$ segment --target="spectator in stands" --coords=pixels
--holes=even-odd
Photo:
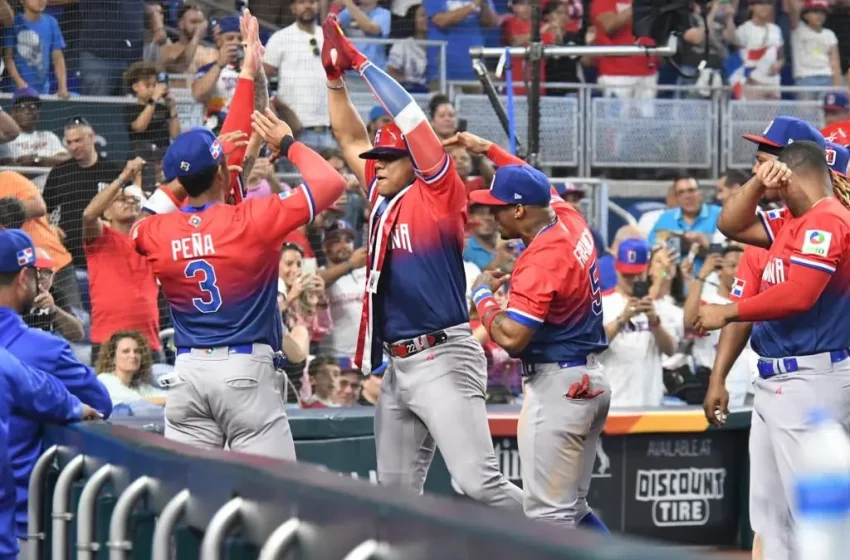
[[[136,252],[129,238],[130,229],[140,217],[140,209],[143,196],[139,187],[127,183],[140,181],[144,160],[136,158],[127,163],[123,171],[90,201],[82,216],[82,236],[87,262],[92,311],[91,339],[92,343],[92,363],[96,362],[100,348],[116,331],[133,330],[141,332],[151,348],[158,352],[162,349],[159,336],[158,286],[151,267],[145,258]]]
[[[715,200],[719,206],[723,206],[727,200],[743,186],[749,179],[749,175],[741,171],[733,169],[728,169],[718,180],[715,195]]]
[[[841,71],[837,37],[833,31],[824,27],[829,9],[829,0],[785,0],[785,7],[790,19],[792,31],[791,36],[792,57],[795,85],[810,87],[844,87],[844,78]],[[797,94],[799,99],[818,99],[824,97],[825,92]]]
[[[180,7],[178,18],[179,36],[177,42],[161,47],[161,62],[168,72],[183,74],[195,74],[202,67],[217,60],[218,54],[215,49],[201,44],[207,34],[209,23],[203,10],[197,4],[185,3]]]
[[[58,227],[64,244],[73,257],[74,266],[78,272],[86,269],[86,261],[82,241],[82,214],[87,205],[100,191],[111,183],[122,171],[122,165],[118,163],[101,157],[95,148],[95,132],[86,119],[82,117],[74,117],[65,124],[64,131],[65,144],[72,159],[53,168],[48,175],[43,192],[43,197],[48,209],[50,224]]]
[[[724,64],[729,54],[728,45],[734,42],[735,38],[734,8],[731,4],[718,1],[713,1],[708,4],[709,8],[707,14],[703,12],[703,4],[694,1],[690,19],[690,28],[683,34],[682,57],[682,70],[693,77],[678,76],[677,85],[696,85],[697,89],[691,89],[686,92],[677,91],[677,97],[708,97],[712,94],[709,88],[723,86]],[[706,58],[706,38],[708,42],[708,55]],[[706,37],[706,18],[708,25],[708,37]],[[705,67],[699,67],[705,59]]]
[[[577,211],[586,217],[586,209],[583,203],[586,195],[586,191],[583,187],[570,183],[559,183],[555,185],[556,191],[560,197]],[[604,237],[599,230],[588,222],[588,226],[591,232],[597,252],[600,256],[607,248],[607,244]]]
[[[350,407],[355,405],[360,397],[362,380],[363,377],[359,370],[352,363],[351,357],[339,358],[340,373],[338,379],[336,390],[333,400],[337,405],[344,407]]]
[[[23,210],[19,213],[15,207],[11,213],[17,216],[14,222],[7,221],[8,217],[0,219],[0,228],[20,228],[30,235],[37,249],[43,250],[50,254],[54,263],[52,287],[53,298],[62,310],[78,317],[84,317],[85,313],[83,308],[71,255],[64,247],[55,229],[50,225],[46,216],[47,209],[41,194],[36,186],[24,176],[12,171],[0,171],[0,200],[5,201],[5,206],[19,204]]]
[[[354,249],[355,232],[346,221],[338,220],[325,230],[324,251],[329,264],[318,272],[324,282],[333,328],[321,341],[322,353],[339,358],[355,354],[361,316],[366,276],[366,248]]]
[[[292,243],[285,243],[282,248],[279,266],[279,306],[286,319],[285,325],[291,330],[298,326],[306,328],[310,336],[310,341],[318,341],[331,330],[332,322],[325,293],[324,281],[317,273],[302,273],[302,262],[304,258],[304,250],[299,246]]]
[[[162,5],[154,1],[149,1],[145,3],[145,25],[143,55],[142,60],[153,64],[159,64],[162,62],[161,47],[172,44],[165,29]]]
[[[180,124],[175,101],[169,90],[165,74],[160,75],[157,66],[149,62],[139,61],[130,66],[124,76],[126,85],[136,97],[136,103],[124,106],[124,120],[127,127],[133,157],[144,157],[150,160],[161,161],[162,156],[174,138],[180,133]]]
[[[383,367],[378,370],[374,371],[370,374],[364,376],[361,382],[360,394],[356,404],[363,406],[375,406],[380,395]]]
[[[123,95],[122,75],[132,63],[142,59],[144,44],[144,21],[145,13],[142,0],[85,0],[78,3],[78,38],[76,44],[79,50],[80,90],[83,95],[106,96]]]
[[[0,27],[6,28],[14,26],[14,19],[15,15],[13,10],[8,0],[0,0]]]
[[[841,70],[843,76],[847,75],[850,64],[850,0],[833,0],[831,3],[831,8],[824,26],[833,31],[837,36]]]
[[[689,286],[688,295],[684,305],[684,328],[689,331],[696,322],[700,306],[706,304],[727,304],[732,303],[730,296],[735,280],[735,275],[743,249],[740,245],[730,244],[721,254],[717,253],[708,256],[700,273],[694,278],[687,266],[683,266]],[[750,390],[749,346],[739,355],[726,380],[726,386],[730,396],[730,406],[743,406]],[[712,331],[703,336],[696,335],[691,352],[696,364],[709,369],[713,368],[720,331]],[[709,279],[714,271],[718,284],[707,291]]]
[[[639,203],[633,206],[630,211],[638,217],[638,221],[637,228],[641,231],[641,236],[645,238],[649,236],[657,221],[664,212],[677,206],[677,199],[675,189],[675,185],[671,184],[666,193],[665,200],[663,205],[654,201]]]
[[[319,6],[317,0],[293,0],[291,7],[295,20],[293,24],[275,32],[267,43],[263,62],[267,76],[278,76],[278,88],[273,104],[281,118],[287,122],[300,141],[318,150],[334,146],[335,142],[330,129],[327,103],[326,76],[320,58],[323,41],[323,35],[316,25]]]
[[[112,334],[104,345],[97,359],[95,370],[98,375],[98,379],[106,388],[111,398],[113,405],[134,403],[143,400],[159,406],[165,406],[166,392],[152,384],[152,369],[153,357],[147,341],[140,332],[132,330],[122,330]]]
[[[694,265],[694,269],[698,274],[705,253],[717,229],[716,225],[721,209],[718,205],[704,203],[700,189],[695,179],[688,175],[682,175],[674,180],[673,187],[677,203],[677,207],[664,211],[658,219],[648,237],[649,244],[655,246],[658,232],[663,231],[670,232],[685,241],[680,247],[681,253],[687,253],[693,244],[699,246],[701,255],[697,256]]]
[[[560,0],[542,4],[542,21],[541,34],[551,37],[550,44],[559,45],[583,45],[587,44],[585,37],[587,33],[584,2],[580,0]],[[582,58],[553,56],[545,58],[545,74],[548,81],[553,82],[576,83],[585,81],[581,66],[579,62]],[[546,90],[547,95],[562,95],[572,92],[567,89],[554,89],[550,88]]]
[[[499,263],[497,257],[498,229],[494,218],[486,206],[472,204],[469,208],[469,221],[472,228],[472,234],[467,241],[463,254],[463,259],[476,265],[482,270],[496,269]]]
[[[349,37],[366,37],[376,39],[385,39],[390,36],[391,20],[391,14],[389,10],[378,5],[378,0],[334,0],[342,9],[337,16],[341,25]],[[387,57],[387,44],[360,43],[354,42],[360,52],[376,66],[386,71]]]
[[[36,130],[41,105],[41,101],[37,92],[31,88],[23,88],[16,91],[13,97],[13,104],[11,115],[20,130],[20,134],[4,146],[2,152],[2,159],[15,165],[27,167],[42,167],[51,168],[70,159],[69,155],[58,136],[50,130]],[[43,174],[35,176],[33,180],[39,188],[43,188],[47,175]]]
[[[405,17],[414,22],[412,35],[394,43],[390,49],[387,65],[387,72],[411,93],[426,93],[429,89],[428,57],[425,47],[415,41],[427,40],[428,32],[428,19],[423,5],[416,4],[409,7]]]
[[[217,53],[217,59],[199,68],[191,86],[192,95],[195,100],[205,105],[206,111],[207,127],[216,131],[223,123],[238,82],[241,64],[244,54],[239,16],[229,16],[219,20],[214,30]]]
[[[67,72],[63,50],[66,46],[57,21],[53,16],[44,13],[47,0],[22,0],[22,12],[16,15],[12,28],[7,30],[4,40],[4,62],[17,88],[33,88],[37,93],[47,94],[51,93],[51,77],[54,72],[58,88],[55,94],[64,99],[70,98],[67,80]]]
[[[531,38],[531,9],[529,0],[511,0],[509,4],[512,14],[503,18],[501,22],[501,31],[502,43],[507,46],[513,46],[520,47],[529,45]],[[526,95],[525,85],[530,76],[530,72],[527,72],[524,65],[525,56],[512,56],[512,80],[514,84],[514,93],[518,95]],[[543,44],[549,45],[555,44],[556,36],[548,30],[552,27],[547,25],[547,32],[543,33],[541,28],[541,40]],[[539,64],[541,73],[540,82],[546,82],[545,68],[545,61],[541,60]],[[557,6],[561,4],[560,0],[550,2],[548,6]],[[540,95],[546,95],[546,90],[542,87]]]
[[[38,294],[35,298],[31,307],[23,316],[24,321],[30,328],[36,328],[59,335],[71,342],[81,342],[85,336],[84,327],[82,321],[72,314],[59,307],[50,292],[53,283],[55,263],[47,251],[37,247],[35,264],[38,278]]]
[[[368,205],[356,176],[348,168],[339,149],[335,148],[327,148],[320,153],[347,181],[346,191],[341,199],[330,210],[338,208],[343,211],[341,217],[355,233],[355,247],[361,247],[364,227],[368,219]],[[384,120],[386,113],[371,120],[367,127],[377,126],[379,128],[385,124]],[[369,116],[375,116],[376,112],[374,107]],[[333,218],[330,223],[335,222],[337,218]],[[369,135],[374,137],[374,132]]]
[[[380,105],[375,105],[370,111],[367,126],[367,131],[370,138],[373,138],[378,130],[385,125],[393,122],[392,117],[389,115],[384,107]],[[342,163],[343,167],[345,165],[344,161],[339,150],[334,149],[337,156]]]
[[[318,356],[311,361],[308,367],[308,375],[312,391],[311,396],[303,401],[301,406],[304,408],[332,408],[340,406],[334,402],[334,397],[337,391],[337,386],[340,375],[340,367],[335,358],[327,356]]]
[[[430,40],[446,41],[446,75],[448,80],[475,80],[468,48],[484,45],[483,29],[496,27],[500,21],[491,0],[425,0],[423,4],[429,21],[428,36]],[[430,48],[428,52],[428,68],[431,80],[436,79],[439,66],[438,49]]]
[[[784,42],[780,28],[774,22],[774,0],[749,0],[750,19],[738,27],[735,34],[735,43],[740,49],[739,53],[748,76],[747,81],[749,85],[773,86],[777,88],[764,91],[744,90],[742,95],[748,99],[779,99],[778,89],[781,79],[780,74],[785,62],[783,49]]]
[[[466,129],[466,122],[458,120],[456,110],[449,97],[443,94],[435,94],[429,101],[429,115],[432,128],[441,140],[446,140],[458,132]],[[471,176],[480,176],[488,186],[494,176],[494,169],[489,159],[478,155],[473,155]]]
[[[603,94],[607,97],[615,97],[623,99],[653,99],[656,95],[658,80],[658,57],[640,55],[627,57],[609,57],[601,56],[596,59],[598,70],[598,83],[603,89]],[[632,0],[592,0],[590,17],[595,27],[595,44],[601,46],[634,44],[635,38],[632,32]]]
[[[487,189],[487,186],[482,177],[471,177],[473,161],[472,157],[468,150],[463,146],[459,145],[454,145],[446,148],[454,163],[457,171],[464,183],[467,193],[477,190]]]
[[[643,284],[643,293],[646,293],[647,273],[650,261],[650,246],[642,239],[627,239],[618,245],[616,263],[618,282],[614,290],[602,296],[602,304],[605,329],[609,342],[609,348],[599,356],[612,391],[612,407],[636,407],[657,406],[661,404],[664,392],[662,364],[662,355],[672,355],[676,352],[678,343],[676,333],[682,330],[683,312],[666,299],[654,300],[649,294],[639,298],[634,295],[636,285]]]

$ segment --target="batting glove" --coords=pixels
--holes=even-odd
[[[345,36],[336,16],[332,14],[327,17],[322,26],[324,38],[322,57],[322,61],[327,74],[328,66],[325,61],[341,74],[346,71],[352,69],[359,72],[360,68],[368,59],[361,53],[357,49]],[[336,49],[336,63],[334,65],[329,53],[331,49]],[[327,59],[324,57],[327,51]],[[329,79],[332,74],[328,74]]]

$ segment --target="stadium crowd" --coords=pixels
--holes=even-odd
[[[5,27],[5,86],[13,93],[8,113],[0,113],[0,164],[45,168],[31,180],[12,170],[0,170],[0,226],[27,230],[36,243],[40,294],[24,318],[27,324],[65,337],[91,363],[117,405],[142,401],[161,407],[166,394],[155,381],[174,361],[168,338],[169,318],[149,265],[131,247],[126,238],[140,215],[141,204],[161,178],[161,156],[182,129],[173,91],[184,87],[205,110],[205,125],[219,131],[233,96],[243,49],[237,15],[208,13],[199,4],[145,3],[143,19],[122,21],[120,28],[107,27],[122,3],[93,15],[88,4],[24,0],[15,9],[1,0],[0,21]],[[499,27],[502,45],[526,45],[530,37],[529,0],[498,6],[491,2],[396,1],[384,8],[374,0],[339,0],[328,5],[314,0],[295,0],[291,3],[251,2],[262,20],[285,26],[268,36],[263,60],[266,73],[277,81],[270,89],[272,106],[303,142],[317,149],[348,182],[344,196],[311,224],[292,233],[280,251],[278,301],[286,329],[284,345],[290,402],[306,407],[373,405],[379,394],[380,373],[362,377],[352,363],[365,283],[364,227],[370,210],[356,178],[347,168],[329,127],[324,70],[319,59],[323,37],[316,23],[320,15],[333,10],[351,37],[394,38],[392,45],[364,44],[361,50],[413,92],[432,91],[436,79],[434,54],[415,40],[447,40],[448,79],[470,78],[469,46],[493,43],[485,29]],[[600,261],[605,322],[611,346],[601,357],[613,389],[613,406],[641,407],[701,401],[714,358],[715,336],[700,337],[686,329],[701,303],[727,302],[742,248],[726,242],[715,226],[721,205],[749,176],[733,169],[721,176],[714,190],[701,189],[694,177],[683,173],[668,187],[666,209],[645,213],[635,225],[622,227],[611,240],[593,230]],[[705,15],[694,2],[693,26],[685,35],[684,68],[694,71],[705,46],[704,17],[709,18],[709,57],[689,93],[700,96],[700,86],[735,80],[735,57],[747,68],[745,84],[778,86],[780,82],[837,88],[823,100],[827,124],[848,118],[850,104],[843,86],[850,46],[850,3],[844,0],[714,1]],[[630,2],[551,0],[543,5],[543,41],[547,44],[632,44]],[[64,121],[62,135],[41,129],[42,95],[114,95],[125,92],[136,99],[122,111],[131,152],[127,162],[102,157],[95,144],[98,132],[83,115]],[[543,70],[546,81],[573,82],[595,80],[608,96],[650,98],[666,69],[649,56],[613,58],[548,59]],[[523,247],[500,239],[488,209],[470,205],[464,266],[470,283],[482,269],[510,273]],[[488,358],[490,403],[521,400],[520,364],[488,339],[470,304],[472,323]],[[260,156],[244,178],[249,198],[293,190],[276,173],[288,164]],[[492,162],[455,144],[448,149],[469,191],[486,188],[494,174]],[[429,103],[431,126],[445,140],[463,128],[450,98],[434,92]],[[744,404],[750,396],[746,358],[742,358],[727,382],[734,404]],[[560,196],[581,210],[587,192],[573,184],[555,184]],[[383,108],[376,105],[367,116],[370,135],[391,120]],[[516,93],[523,93],[527,73],[516,60]],[[116,182],[123,187],[115,199],[98,196]],[[104,41],[121,39],[128,49],[106,51]],[[97,35],[87,28],[97,22]]]

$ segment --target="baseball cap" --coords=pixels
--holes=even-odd
[[[558,183],[560,184],[554,185],[554,187],[559,196],[563,197],[567,196],[571,194],[577,194],[583,196],[585,195],[585,190],[582,188],[571,183]]]
[[[827,163],[831,170],[842,177],[847,178],[847,172],[848,164],[850,164],[850,151],[846,148],[838,144],[828,141],[824,151]]]
[[[650,248],[648,242],[642,239],[626,239],[621,242],[618,247],[615,263],[615,269],[624,274],[639,274],[647,270],[649,266]]]
[[[353,239],[355,236],[355,232],[352,226],[346,220],[339,219],[331,222],[325,229],[325,239],[347,235]]]
[[[542,206],[548,206],[551,198],[551,187],[549,179],[542,172],[527,164],[521,165],[508,165],[499,167],[496,171],[489,190],[480,190],[471,192],[468,197],[472,203],[490,206],[503,206],[520,204]]]
[[[807,122],[799,119],[785,116],[780,116],[773,119],[761,135],[751,134],[743,134],[744,138],[758,144],[764,144],[776,148],[783,148],[795,141],[811,141],[816,143],[822,147],[825,147],[825,140],[818,130]]]
[[[26,87],[22,88],[19,88],[14,92],[13,97],[13,105],[20,103],[26,102],[30,102],[34,101],[40,104],[41,102],[40,96],[36,90],[30,87]]]
[[[52,258],[49,252],[41,248],[36,248],[36,254],[35,267],[39,269],[48,269],[53,270],[55,267],[55,262]]]
[[[409,155],[406,142],[401,131],[395,123],[388,123],[382,127],[376,132],[373,143],[373,148],[367,152],[361,153],[359,157],[363,159],[397,158]]]
[[[803,11],[817,10],[827,12],[829,11],[829,0],[805,0],[804,4]]]
[[[384,107],[380,105],[375,105],[370,111],[368,117],[370,122],[378,119],[385,116],[388,116],[388,113]]]
[[[824,97],[823,110],[828,112],[833,111],[843,111],[850,110],[850,99],[846,93],[842,92],[831,92]]]
[[[211,167],[220,165],[223,155],[223,148],[211,131],[201,127],[195,127],[179,135],[168,148],[162,162],[162,167],[166,183],[184,176],[193,175]]]
[[[217,25],[217,31],[219,34],[228,33],[241,33],[240,24],[240,20],[239,16],[231,15],[233,16],[227,16],[218,20]]]
[[[19,229],[2,229],[0,232],[0,272],[5,273],[16,273],[25,268],[36,266],[36,249],[32,239],[27,233]]]

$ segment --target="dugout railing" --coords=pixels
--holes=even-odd
[[[46,450],[36,465],[30,484],[28,557],[35,559],[148,559],[252,559],[295,558],[328,560],[405,559],[529,559],[598,560],[614,558],[625,560],[697,560],[701,556],[637,541],[567,530],[467,502],[426,495],[418,496],[338,475],[311,466],[222,451],[208,451],[174,443],[144,429],[145,418],[133,418],[128,426],[100,422],[67,427],[49,426],[46,431]]]

